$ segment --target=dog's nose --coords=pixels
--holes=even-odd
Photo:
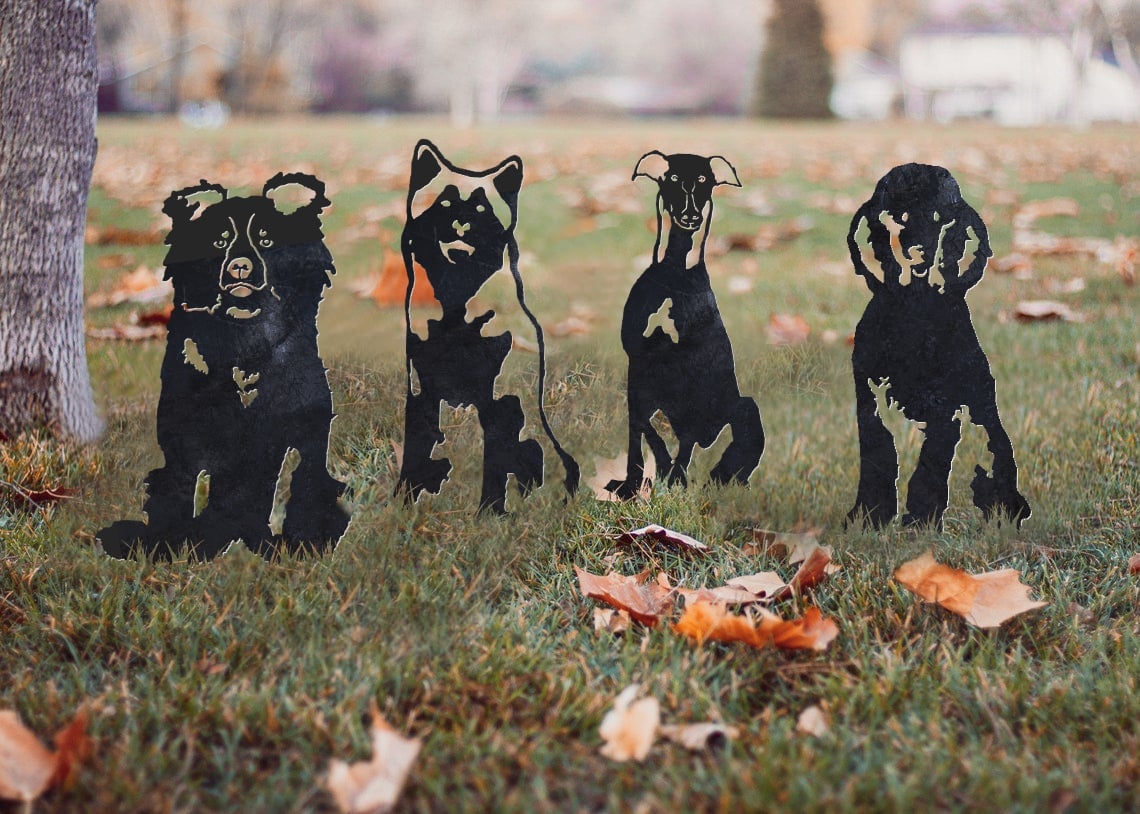
[[[458,237],[463,237],[466,232],[471,228],[470,224],[461,223],[457,220],[454,220],[451,226]]]
[[[243,257],[238,257],[233,259],[227,264],[226,271],[232,277],[239,280],[245,280],[251,276],[253,268],[253,263],[249,258]]]

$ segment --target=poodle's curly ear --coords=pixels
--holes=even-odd
[[[963,293],[981,280],[989,258],[994,254],[989,242],[987,229],[978,212],[969,205],[963,202],[958,217],[962,223],[959,227],[962,237],[962,247],[963,253],[958,263],[956,279],[947,281],[947,290]],[[966,251],[972,241],[976,241],[976,247],[971,255],[967,255]]]
[[[220,185],[211,183],[202,178],[198,185],[175,191],[164,201],[162,210],[171,220],[173,225],[177,226],[189,222],[201,214],[199,210],[204,202],[208,207],[227,198],[228,191]],[[215,194],[219,196],[214,200],[191,200],[191,198]]]
[[[325,195],[325,184],[315,176],[301,172],[287,173],[279,173],[265,183],[262,194],[271,200],[276,208],[285,214],[303,213],[318,216],[331,202]],[[302,202],[291,208],[284,200],[279,200],[270,193],[282,188],[292,188],[290,197],[298,196]]]
[[[868,266],[864,253],[864,247],[859,244],[859,233],[865,223],[869,232],[867,236],[869,241],[868,248],[873,248],[869,242],[874,240],[875,225],[880,225],[875,214],[874,198],[862,205],[852,219],[848,232],[847,241],[850,257],[855,269],[856,273],[863,277],[873,292],[884,285],[884,275],[881,269],[877,273]]]
[[[729,185],[737,187],[742,186],[735,169],[726,159],[721,156],[713,156],[709,159],[715,181],[715,185]]]
[[[668,171],[669,165],[668,159],[661,151],[654,150],[642,156],[635,167],[631,180],[635,180],[639,176],[649,177],[658,182],[662,180]]]

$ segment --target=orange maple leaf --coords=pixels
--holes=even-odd
[[[802,649],[825,650],[838,633],[838,627],[833,620],[824,618],[818,608],[809,608],[801,620],[784,620],[774,614],[761,610],[758,624],[748,617],[730,614],[723,605],[705,602],[697,602],[687,607],[680,620],[673,625],[673,630],[703,643],[708,640],[730,643],[741,642],[757,648],[773,645],[782,649]]]
[[[14,711],[0,711],[0,799],[20,801],[28,804],[37,799],[47,790],[56,786],[68,786],[73,781],[77,765],[89,756],[92,744],[86,735],[87,713],[81,710],[68,725],[55,736],[56,752],[49,751],[30,730],[24,726]]]
[[[1011,568],[974,575],[936,562],[929,551],[921,556],[900,566],[895,573],[895,579],[908,590],[929,602],[934,602],[966,619],[970,623],[981,628],[996,628],[1011,617],[1049,604],[1027,598],[1031,587],[1021,583],[1019,573]]]

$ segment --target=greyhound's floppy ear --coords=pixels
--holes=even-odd
[[[661,152],[654,150],[643,155],[636,165],[631,181],[640,176],[649,177],[659,182],[665,177],[669,166],[668,158]]]
[[[715,185],[729,185],[738,187],[742,186],[740,181],[734,168],[727,160],[720,156],[713,156],[709,159],[714,178]]]
[[[162,211],[169,216],[173,224],[177,225],[191,221],[196,215],[201,216],[199,210],[204,202],[207,207],[226,199],[228,193],[226,189],[220,185],[210,183],[203,178],[197,186],[186,188],[172,192],[163,204]],[[212,193],[220,197],[208,201],[205,196]],[[191,200],[191,197],[203,196],[202,200]]]
[[[299,212],[316,216],[331,203],[325,195],[325,184],[313,175],[297,172],[288,174],[280,172],[264,184],[262,195],[271,200],[276,208],[284,214],[294,214]],[[270,194],[278,189],[289,190],[286,194],[276,197]]]
[[[445,160],[433,143],[426,139],[421,139],[414,148],[409,186],[409,198],[429,184],[442,170],[445,164]]]
[[[512,204],[516,201],[522,184],[523,174],[522,160],[517,156],[511,156],[491,171],[491,179],[500,196]]]

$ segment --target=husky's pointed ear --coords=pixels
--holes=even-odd
[[[668,170],[669,164],[668,158],[659,151],[655,150],[645,154],[639,159],[632,176],[631,181],[640,176],[648,177],[659,182],[664,178]]]
[[[197,186],[186,188],[172,192],[163,204],[162,211],[171,218],[172,224],[176,226],[191,221],[204,203],[208,206],[226,199],[228,191],[220,185],[211,183],[203,178]],[[221,196],[213,200],[208,200],[204,197],[210,193]],[[190,200],[198,196],[203,196],[202,200]]]
[[[414,148],[409,185],[409,198],[429,184],[442,170],[446,162],[434,144],[426,139],[421,139]]]
[[[491,179],[496,191],[509,203],[516,201],[521,189],[523,177],[523,166],[521,158],[513,155],[508,158],[492,170]]]
[[[710,157],[710,164],[713,174],[715,185],[729,185],[738,187],[742,186],[740,181],[734,168],[726,159],[719,155]]]

